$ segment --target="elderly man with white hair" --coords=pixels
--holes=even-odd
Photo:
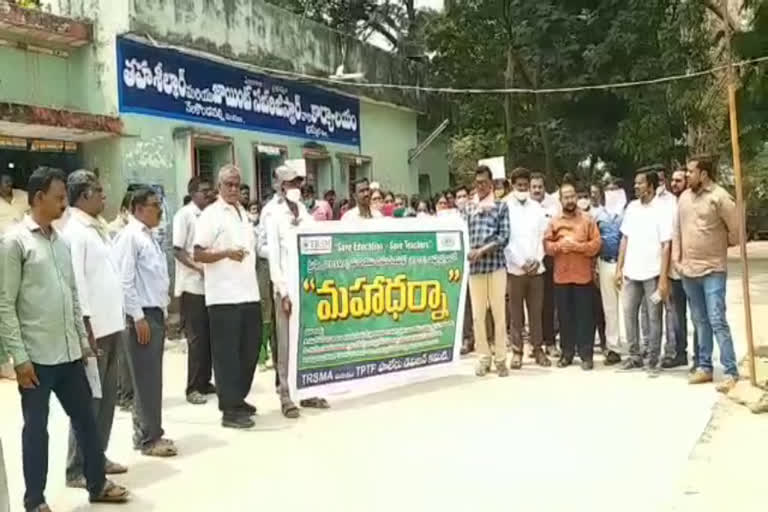
[[[219,198],[202,212],[195,229],[194,260],[203,264],[205,300],[209,315],[213,366],[216,377],[216,389],[224,427],[244,429],[253,427],[256,408],[245,400],[251,389],[262,341],[262,324],[259,288],[256,273],[256,242],[253,228],[246,211],[240,203],[241,172],[235,165],[225,165],[218,173]]]
[[[276,321],[277,383],[282,412],[285,417],[295,419],[301,414],[290,396],[288,382],[289,342],[289,329],[291,315],[295,313],[289,294],[288,280],[290,273],[289,265],[291,252],[296,250],[295,232],[299,226],[314,222],[301,201],[301,190],[303,179],[293,167],[280,165],[276,171],[276,178],[280,193],[280,198],[272,213],[271,223],[267,231],[268,243],[270,274],[273,285]],[[318,398],[301,400],[301,406],[325,409],[329,407],[327,400]]]

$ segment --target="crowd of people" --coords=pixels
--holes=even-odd
[[[254,202],[237,166],[226,165],[219,170],[216,183],[195,176],[188,183],[188,196],[173,218],[174,294],[178,298],[188,347],[185,393],[189,404],[200,405],[216,394],[223,428],[253,428],[257,408],[247,401],[263,346],[269,348],[282,415],[298,419],[302,407],[326,409],[330,403],[320,396],[294,403],[287,384],[289,321],[294,311],[287,284],[292,236],[299,226],[320,221],[364,222],[372,219],[453,215],[467,223],[469,284],[461,353],[477,351],[477,376],[494,371],[502,377],[523,366],[525,341],[531,346],[529,357],[539,366],[569,367],[578,355],[584,370],[594,369],[595,332],[606,365],[620,365],[627,371],[644,368],[654,377],[661,369],[688,365],[687,307],[695,327],[691,384],[713,382],[713,337],[717,339],[726,376],[717,389],[728,392],[739,379],[732,340],[725,314],[726,250],[737,237],[735,206],[727,192],[716,183],[717,167],[715,159],[700,155],[668,176],[660,165],[639,169],[634,178],[634,201],[605,201],[619,191],[616,182],[584,184],[566,178],[555,194],[546,194],[544,175],[517,167],[506,179],[496,181],[488,167],[477,167],[471,188],[462,186],[427,200],[387,192],[365,179],[355,182],[352,201],[337,204],[333,190],[319,198],[295,168],[283,165],[274,172],[275,195],[262,206]],[[110,224],[103,217],[106,198],[98,175],[82,169],[67,176],[58,169],[40,168],[31,175],[23,202],[8,176],[0,177],[0,362],[9,357],[19,386],[24,423],[22,437],[26,511],[49,511],[44,495],[48,468],[48,417],[50,396],[53,391],[72,422],[65,479],[68,486],[87,489],[91,502],[124,502],[129,491],[106,478],[129,470],[106,457],[117,402],[128,399],[133,417],[133,447],[145,456],[174,457],[179,449],[163,430],[163,361],[170,286],[168,260],[155,234],[162,217],[162,199],[154,188],[137,187],[124,197],[119,216]]]
[[[490,168],[478,167],[470,201],[461,209],[469,225],[470,295],[473,330],[466,335],[465,353],[476,348],[480,355],[476,372],[480,377],[490,371],[492,358],[499,377],[509,375],[509,369],[520,369],[524,363],[523,340],[526,336],[531,346],[530,357],[540,366],[550,366],[554,356],[558,367],[568,367],[578,355],[583,370],[593,370],[595,341],[603,353],[605,366],[619,365],[625,371],[645,369],[654,377],[662,370],[688,365],[687,309],[694,326],[690,384],[713,382],[713,337],[717,340],[726,377],[716,388],[725,393],[734,387],[738,379],[738,368],[725,307],[727,248],[738,243],[736,207],[730,195],[717,184],[717,160],[710,156],[695,156],[669,176],[662,165],[639,168],[634,177],[634,199],[628,205],[616,182],[585,184],[566,176],[556,197],[546,195],[543,176],[520,167],[512,171],[509,180],[493,180]],[[605,204],[607,191],[620,193],[624,200]],[[559,350],[555,344],[555,332],[559,331]],[[507,344],[513,351],[508,363]],[[662,346],[664,328],[666,343]]]

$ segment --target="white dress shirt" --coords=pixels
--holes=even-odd
[[[195,228],[194,246],[215,251],[242,249],[247,253],[241,262],[227,258],[211,263],[204,264],[204,284],[206,305],[241,304],[261,301],[256,274],[256,241],[253,228],[245,210],[239,203],[232,205],[220,198],[201,213]]]
[[[194,251],[194,243],[195,225],[202,212],[193,201],[191,202],[178,211],[174,218],[172,239],[174,248],[184,249],[191,258]],[[196,295],[204,295],[204,288],[203,277],[201,273],[189,267],[177,259],[175,266],[175,296],[180,297],[183,292]]]
[[[122,281],[126,314],[136,321],[144,318],[143,308],[159,308],[166,312],[169,301],[169,278],[166,255],[148,227],[131,215],[127,225],[115,238],[113,250]]]
[[[543,239],[548,223],[546,213],[541,204],[530,198],[522,202],[512,197],[507,200],[510,222],[510,233],[509,242],[504,252],[506,262],[507,272],[514,275],[521,276],[526,274],[523,267],[527,261],[533,260],[539,263],[537,274],[543,273],[545,269],[543,263],[544,254]]]
[[[302,203],[297,204],[298,212],[298,218],[294,217],[287,204],[284,200],[273,212],[272,226],[269,230],[270,239],[268,243],[270,253],[269,257],[270,275],[276,294],[282,297],[288,296],[289,265],[291,253],[297,251],[295,232],[298,226],[314,222],[313,218]]]
[[[123,330],[125,326],[125,313],[123,305],[123,292],[117,265],[113,256],[111,241],[104,225],[97,219],[77,208],[69,208],[70,216],[62,235],[70,247],[74,275],[83,316],[89,318],[94,337],[98,339]]]
[[[370,220],[370,218],[361,216],[360,212],[358,207],[354,207],[346,212],[340,220],[347,221]],[[370,210],[371,218],[379,218],[384,216],[377,210],[372,209]]]
[[[284,200],[279,194],[275,194],[262,209],[260,213],[259,222],[257,229],[257,249],[258,257],[265,259],[269,257],[268,241],[269,237],[268,233],[272,223],[273,214],[276,209]]]

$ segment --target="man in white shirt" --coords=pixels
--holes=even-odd
[[[649,315],[648,370],[652,376],[658,375],[661,344],[662,303],[668,299],[668,279],[672,223],[654,200],[658,183],[658,174],[654,169],[642,168],[637,173],[635,179],[635,194],[637,198],[627,208],[621,229],[622,235],[616,274],[617,285],[623,287],[623,294],[627,340],[629,347],[629,359],[622,365],[625,370],[642,368],[644,364],[640,346],[640,338],[638,317],[641,303],[645,304]]]
[[[273,296],[269,265],[268,233],[273,223],[274,213],[283,199],[280,190],[277,190],[262,208],[257,229],[257,260],[256,264],[257,276],[260,288],[261,306],[265,332],[262,338],[267,337],[273,366],[277,366],[277,344],[275,324],[275,310],[273,302]],[[276,175],[273,171],[272,177],[274,186],[277,182]],[[277,387],[279,378],[276,372],[275,384]]]
[[[27,192],[13,187],[13,176],[8,172],[2,172],[0,175],[0,237],[17,223],[22,220],[25,214],[29,209],[29,205]],[[0,378],[15,379],[15,372],[12,362],[0,362]],[[13,164],[9,164],[9,172],[14,170]]]
[[[561,357],[555,343],[555,339],[557,330],[555,324],[554,283],[554,262],[552,256],[545,256],[543,261],[545,269],[543,276],[544,282],[544,294],[542,314],[542,331],[545,354],[554,357]],[[534,171],[531,175],[530,184],[530,195],[532,199],[540,204],[544,210],[547,224],[561,212],[561,206],[556,194],[549,196],[546,192],[544,175]]]
[[[262,325],[259,288],[256,273],[256,241],[252,225],[240,201],[241,170],[229,164],[221,168],[218,175],[219,198],[202,212],[195,229],[194,260],[204,265],[205,300],[209,315],[213,361],[219,407],[223,414],[222,427],[243,429],[256,425],[251,418],[256,412],[256,408],[245,400],[251,389],[262,341]]]
[[[542,317],[544,294],[544,258],[543,237],[547,227],[547,220],[543,207],[537,202],[530,198],[530,170],[523,168],[515,168],[511,174],[512,191],[506,200],[509,212],[510,224],[509,242],[504,252],[508,276],[507,285],[508,303],[513,352],[510,369],[521,369],[523,359],[523,330],[525,325],[524,302],[527,309],[529,324],[529,340],[533,348],[533,356],[539,366],[550,367],[552,363],[542,350],[543,337],[542,332]]]
[[[70,218],[63,235],[70,247],[74,276],[84,323],[89,336],[94,340],[102,397],[93,399],[95,417],[100,432],[103,449],[106,453],[112,428],[117,397],[117,355],[124,336],[125,321],[122,294],[122,287],[117,266],[113,258],[111,241],[106,225],[98,218],[104,209],[105,197],[102,186],[94,173],[86,170],[78,170],[69,175],[67,182]],[[67,487],[85,488],[86,483],[83,471],[83,456],[76,440],[74,430],[70,428],[66,475]],[[128,469],[107,459],[105,465],[106,474],[125,473]]]
[[[301,186],[303,180],[291,166],[280,166],[276,171],[277,183],[280,188],[280,199],[273,212],[272,223],[268,231],[269,237],[268,241],[270,274],[273,286],[276,322],[277,343],[275,349],[277,361],[276,368],[278,392],[281,403],[281,411],[285,417],[293,419],[298,418],[300,413],[290,396],[288,382],[289,344],[289,328],[291,315],[295,313],[290,297],[288,284],[290,255],[296,248],[295,232],[298,226],[314,222],[301,201]],[[320,397],[300,401],[303,407],[328,408],[328,402]]]
[[[194,247],[195,225],[202,212],[211,201],[213,193],[210,182],[203,178],[193,177],[188,184],[188,191],[191,201],[176,213],[173,223],[173,245],[176,262],[175,267],[175,296],[180,298],[181,318],[187,341],[187,381],[185,393],[187,401],[195,406],[207,403],[206,395],[215,393],[215,387],[211,384],[212,370],[209,321],[205,301],[202,265],[194,261]]]
[[[363,219],[381,218],[382,214],[377,210],[371,209],[370,190],[369,182],[366,178],[362,178],[355,183],[355,198],[357,206],[349,210],[342,216],[342,220],[347,221],[357,221]]]

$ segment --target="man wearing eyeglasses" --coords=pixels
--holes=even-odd
[[[140,187],[133,192],[131,203],[132,215],[127,225],[115,238],[114,252],[123,285],[124,303],[129,326],[128,361],[133,381],[134,393],[133,421],[134,425],[133,447],[147,456],[168,457],[177,455],[177,448],[172,441],[163,438],[162,417],[162,376],[165,335],[165,321],[169,299],[169,277],[165,253],[152,235],[152,229],[159,225],[162,217],[161,199],[155,190],[148,187]]]

